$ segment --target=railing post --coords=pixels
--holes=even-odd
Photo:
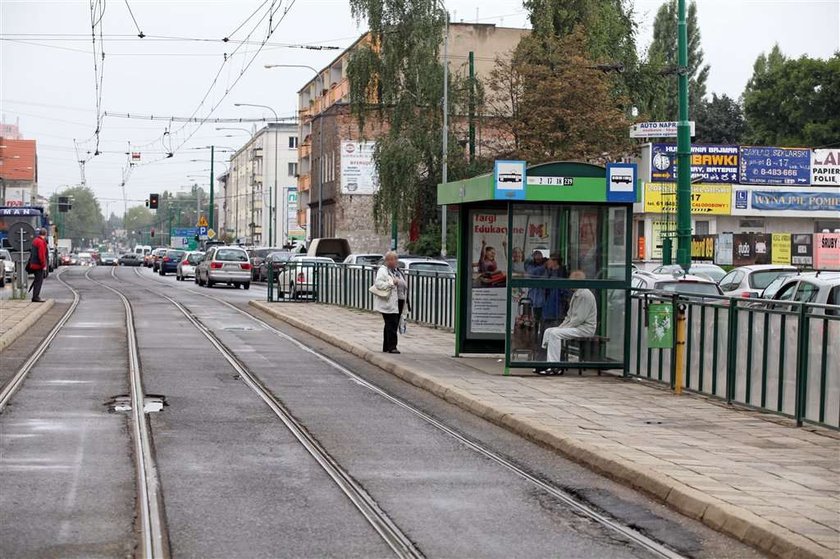
[[[808,345],[808,327],[809,318],[807,312],[807,308],[805,303],[800,303],[798,314],[798,326],[796,368],[796,384],[795,415],[796,425],[801,428],[806,413],[805,406],[806,402],[807,382]]]
[[[671,388],[675,389],[677,385],[678,360],[682,355],[682,348],[678,347],[680,340],[678,334],[678,330],[676,322],[678,315],[678,296],[676,293],[671,296],[671,303],[672,307],[671,312],[672,343],[671,348],[671,367],[669,383]],[[681,386],[677,391],[678,394],[681,390]]]
[[[267,302],[273,302],[274,296],[273,290],[274,285],[273,268],[273,262],[268,267],[268,274],[267,278],[268,282],[267,289]]]
[[[726,392],[726,400],[727,404],[731,404],[735,396],[735,389],[737,369],[737,350],[739,342],[738,337],[738,299],[733,297],[729,300],[728,317],[727,348]]]

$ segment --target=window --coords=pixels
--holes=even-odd
[[[723,292],[731,291],[737,289],[743,278],[743,272],[737,271],[730,271],[724,278],[720,280],[719,286]]]
[[[800,281],[799,286],[796,292],[795,299],[797,302],[808,303],[813,302],[819,291],[819,287],[807,281]]]
[[[840,285],[831,288],[826,301],[826,305],[840,305]],[[825,310],[827,315],[836,316],[840,315],[840,309],[832,309],[830,308]]]
[[[297,176],[298,174],[298,163],[296,162],[289,162],[288,165],[288,176]]]
[[[298,146],[298,137],[296,136],[289,136],[288,139],[288,147],[291,149],[296,149]]]
[[[708,235],[710,230],[709,221],[695,221],[695,230],[694,234],[699,235]]]

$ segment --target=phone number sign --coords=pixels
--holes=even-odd
[[[777,185],[810,185],[811,177],[811,153],[810,149],[790,148],[741,146],[740,151],[739,180],[740,184]]]

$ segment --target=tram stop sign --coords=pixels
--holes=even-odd
[[[28,222],[15,222],[9,226],[7,234],[7,240],[15,251],[23,252],[30,250],[35,234],[35,230]]]

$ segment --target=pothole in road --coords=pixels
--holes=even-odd
[[[106,402],[109,412],[127,412],[132,410],[132,403],[130,395],[119,395]],[[144,413],[154,413],[162,411],[164,407],[168,405],[166,402],[166,397],[162,395],[146,395],[144,398]]]

